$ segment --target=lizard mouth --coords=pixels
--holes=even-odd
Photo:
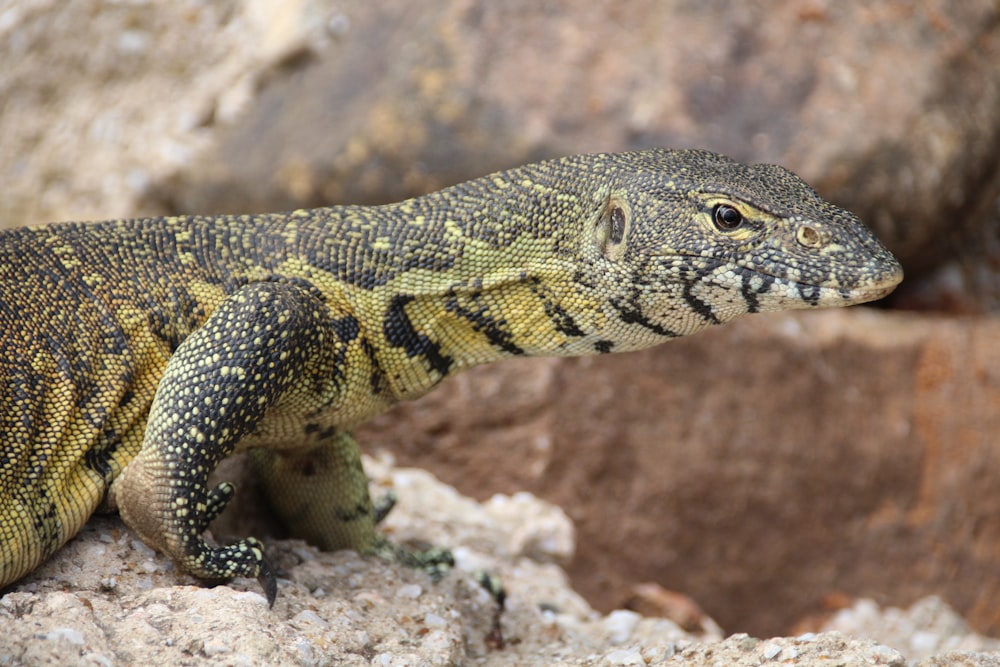
[[[799,283],[799,290],[801,294],[811,293],[814,298],[810,300],[817,306],[839,306],[854,305],[878,300],[892,293],[903,279],[903,271],[898,265],[872,280],[862,281],[858,284],[847,287],[835,287],[830,285]]]
[[[892,293],[903,279],[903,269],[897,260],[886,252],[880,255],[873,253],[867,261],[837,264],[805,276],[799,275],[792,268],[776,262],[756,262],[752,264],[738,264],[734,270],[731,261],[717,257],[711,260],[690,254],[674,255],[690,261],[689,268],[708,282],[720,282],[740,291],[753,303],[751,309],[753,313],[765,302],[771,302],[772,307],[762,310],[849,306],[878,300]],[[724,280],[718,281],[720,272],[729,274]],[[780,308],[774,308],[776,297],[780,303]]]
[[[903,279],[903,272],[899,263],[893,262],[881,272],[874,275],[865,275],[861,270],[854,273],[842,272],[847,276],[837,281],[835,272],[830,279],[814,276],[802,278],[771,267],[743,267],[738,273],[741,277],[741,285],[735,286],[748,301],[752,312],[809,308],[822,308],[851,306],[878,300],[893,292]]]
[[[903,279],[901,271],[898,276],[894,276],[879,285],[859,287],[851,290],[852,297],[864,302],[877,300],[883,298],[893,292]]]
[[[893,292],[898,282],[891,285],[879,287],[864,287],[847,290],[843,293],[843,302],[849,304],[859,304],[878,300],[888,295]]]

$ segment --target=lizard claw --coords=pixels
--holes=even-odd
[[[269,608],[273,608],[277,594],[277,587],[276,576],[274,571],[266,559],[260,561],[260,570],[257,579],[263,589]]]
[[[392,490],[388,491],[373,503],[373,512],[375,525],[381,523],[389,513],[395,505],[398,499],[396,494]]]

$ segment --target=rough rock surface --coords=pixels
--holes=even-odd
[[[136,214],[137,201],[151,185],[192,160],[195,153],[206,148],[213,123],[231,120],[243,110],[252,96],[255,72],[273,58],[251,5],[230,0],[208,3],[186,0],[173,3],[119,2],[100,0],[0,0],[0,179],[4,184],[0,215],[3,226],[53,220],[106,218]]]
[[[964,653],[989,651],[995,654],[992,660],[1000,662],[1000,640],[984,638],[971,631],[965,621],[938,597],[928,597],[917,602],[906,610],[894,608],[880,609],[873,600],[858,600],[851,607],[838,612],[821,627],[825,631],[837,631],[849,636],[862,636],[874,638],[883,643],[897,648],[911,660],[926,660],[933,657]]]
[[[529,497],[497,498],[481,506],[419,471],[394,469],[381,462],[367,462],[378,492],[388,483],[400,494],[400,512],[388,523],[389,532],[435,542],[448,536],[465,546],[455,551],[460,568],[434,584],[424,573],[349,552],[321,553],[297,541],[272,542],[268,555],[280,570],[279,599],[270,611],[255,581],[243,580],[209,589],[190,585],[166,558],[142,545],[116,518],[97,517],[62,552],[0,599],[0,665],[371,665],[578,665],[691,666],[783,664],[790,665],[904,665],[932,647],[965,649],[964,657],[920,665],[991,665],[984,651],[999,644],[976,636],[939,600],[927,600],[908,612],[893,610],[882,613],[870,602],[840,614],[829,627],[852,632],[854,638],[832,631],[761,640],[738,634],[724,640],[713,626],[696,635],[686,633],[671,621],[619,610],[602,617],[568,587],[568,579],[558,566],[536,560],[563,560],[572,550],[571,526],[559,509]],[[485,567],[501,575],[508,589],[506,609],[499,617],[496,603],[467,571]],[[885,643],[882,636],[904,644],[905,654]]]

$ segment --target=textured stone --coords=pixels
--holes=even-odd
[[[932,657],[958,653],[993,652],[1000,658],[1000,640],[986,638],[972,632],[963,619],[938,597],[929,597],[917,602],[908,609],[887,608],[882,610],[873,600],[858,600],[849,608],[837,612],[821,629],[826,632],[835,631],[850,636],[860,635],[876,639],[880,643],[898,648],[911,660],[928,660]]]
[[[234,118],[251,98],[253,79],[245,76],[248,65],[255,62],[258,35],[252,23],[235,13],[240,3],[232,0],[209,3],[186,0],[170,3],[125,3],[100,0],[65,2],[58,0],[0,0],[0,176],[5,188],[0,203],[0,223],[3,227],[51,220],[104,218],[135,214],[139,201],[150,186],[190,161],[196,151],[206,149],[210,124]]]
[[[830,623],[830,627],[849,627],[856,637],[828,631],[760,640],[741,634],[724,639],[716,630],[690,635],[670,621],[622,610],[601,617],[568,587],[566,575],[554,564],[542,564],[504,551],[517,527],[495,521],[494,510],[462,497],[419,471],[393,468],[380,461],[365,462],[377,488],[391,480],[401,491],[400,521],[414,537],[436,541],[446,533],[463,544],[479,541],[487,550],[475,553],[463,546],[462,567],[434,584],[424,573],[349,552],[321,553],[296,541],[271,541],[267,554],[280,571],[280,594],[274,608],[269,610],[256,581],[242,580],[209,589],[184,584],[193,580],[177,574],[166,557],[150,552],[130,537],[117,518],[96,517],[70,544],[0,599],[0,664],[93,666],[151,664],[246,665],[412,665],[479,664],[485,667],[609,665],[684,666],[784,664],[832,667],[836,665],[902,665],[927,653],[926,647],[966,649],[926,659],[921,665],[992,666],[995,656],[985,652],[997,643],[975,635],[938,599],[925,600],[907,610],[880,610],[872,603],[862,601]],[[509,593],[497,634],[497,605],[463,567],[478,562],[501,574]],[[522,495],[517,501],[528,525],[538,521],[537,530],[561,532],[545,503]],[[414,508],[436,507],[432,517]]]

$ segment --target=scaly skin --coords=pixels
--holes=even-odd
[[[901,266],[854,216],[822,200],[796,176],[778,166],[746,166],[704,151],[657,151],[570,157],[498,173],[398,204],[378,207],[336,207],[271,215],[167,218],[49,225],[0,233],[0,368],[4,381],[0,398],[0,585],[10,584],[37,566],[75,534],[106,497],[136,533],[197,577],[260,576],[272,601],[275,581],[253,537],[220,549],[200,535],[233,494],[230,484],[208,489],[207,476],[232,451],[253,447],[269,499],[293,532],[326,549],[376,550],[381,546],[352,428],[398,402],[423,395],[445,377],[467,367],[517,355],[582,355],[641,349],[753,312],[849,305],[884,297],[902,280]]]

